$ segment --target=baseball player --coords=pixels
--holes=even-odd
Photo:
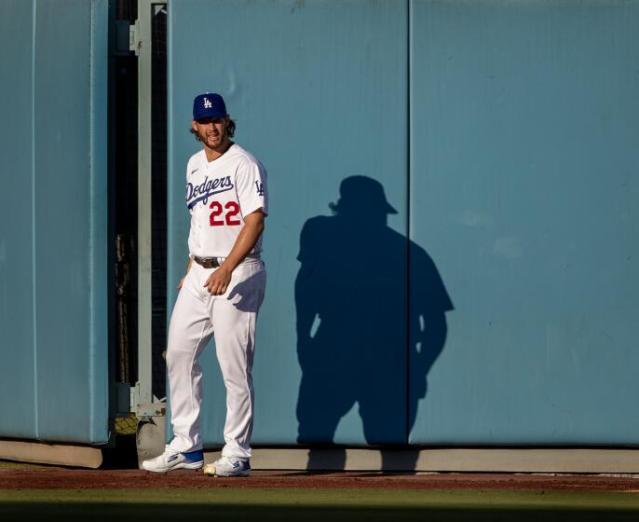
[[[222,95],[206,93],[194,98],[192,132],[204,148],[189,159],[186,172],[186,205],[191,215],[190,231],[188,240],[189,254],[187,272],[179,285],[180,290],[170,321],[166,359],[170,391],[171,419],[174,436],[161,456],[143,462],[143,469],[155,472],[165,472],[176,469],[198,469],[203,467],[202,439],[199,426],[202,372],[198,362],[198,357],[213,335],[218,359],[226,389],[226,420],[224,428],[225,445],[220,460],[205,467],[204,472],[219,476],[247,476],[250,471],[250,441],[253,418],[253,391],[251,371],[255,346],[255,326],[257,313],[263,300],[266,280],[264,264],[260,258],[261,240],[267,208],[266,171],[259,161],[232,140],[235,124],[228,114]]]

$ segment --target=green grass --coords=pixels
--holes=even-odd
[[[520,522],[575,521],[639,521],[639,495],[628,493],[601,492],[595,493],[523,492],[488,490],[398,490],[360,489],[287,489],[229,488],[209,489],[67,490],[0,490],[0,520],[27,522],[32,520],[73,521],[132,520],[139,521],[192,520],[201,521],[266,521],[299,520],[331,522],[358,520],[369,522],[385,521],[394,522],[423,520],[430,522],[477,521],[482,522],[511,520]]]

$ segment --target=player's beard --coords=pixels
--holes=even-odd
[[[205,132],[201,137],[202,141],[208,147],[215,150],[223,148],[228,140],[227,132],[225,127],[222,132],[218,133],[214,132]]]
[[[207,133],[204,137],[204,142],[208,146],[212,148],[216,148],[220,146],[223,142],[224,138],[224,133]]]

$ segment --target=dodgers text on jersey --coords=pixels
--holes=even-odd
[[[187,185],[186,196],[187,208],[191,209],[200,201],[206,205],[210,196],[234,189],[230,176],[226,176],[209,180],[208,175],[201,184],[195,185],[189,182]]]

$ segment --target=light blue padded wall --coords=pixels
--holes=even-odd
[[[183,273],[187,256],[188,215],[184,202],[186,160],[200,147],[188,132],[193,96],[211,89],[222,93],[237,124],[236,141],[254,153],[265,165],[269,173],[270,211],[263,245],[268,274],[267,296],[258,323],[255,371],[256,407],[255,444],[292,444],[298,440],[297,404],[301,406],[300,430],[304,441],[354,444],[400,442],[406,440],[406,335],[404,323],[406,305],[407,93],[407,4],[393,1],[272,0],[169,1],[169,261],[168,268],[169,310],[175,302],[175,285]],[[211,345],[201,358],[205,371],[204,439],[207,446],[221,442],[224,414],[224,391]],[[300,394],[301,368],[297,355],[296,316],[300,318],[300,346],[306,379],[305,392]],[[347,183],[337,218],[328,207],[339,200],[341,180],[358,174]],[[300,273],[300,240],[305,226],[302,253],[307,273]],[[388,214],[381,189],[398,214]],[[363,400],[363,411],[354,403]]]
[[[639,220],[639,3],[618,1],[518,1],[412,0],[411,5],[411,239],[426,248],[436,262],[456,309],[448,314],[448,336],[443,351],[430,372],[426,397],[420,404],[410,440],[414,443],[461,444],[635,444],[639,441],[637,321],[639,314],[638,224]]]
[[[191,98],[200,91],[215,89],[225,95],[238,122],[238,139],[261,158],[269,169],[272,206],[265,245],[270,280],[258,333],[256,443],[291,443],[298,439],[297,403],[305,404],[314,440],[353,444],[409,441],[415,444],[627,444],[637,442],[633,410],[639,390],[632,373],[638,361],[632,329],[638,313],[637,240],[632,228],[637,221],[638,114],[636,65],[639,47],[637,5],[631,2],[512,1],[294,2],[264,0],[259,2],[175,2],[170,4],[170,230],[169,289],[183,272],[188,223],[183,201],[185,161],[198,146],[187,133]],[[330,213],[326,203],[337,201],[340,181],[355,173],[381,181],[388,201],[400,213],[386,215],[392,228],[412,241],[380,232],[367,243],[365,234],[350,233],[334,219],[306,220]],[[300,398],[295,317],[322,315],[314,339],[330,357],[311,359],[311,398]],[[208,372],[204,426],[207,444],[219,443],[224,410],[223,391],[211,351],[204,359]],[[387,431],[372,423],[379,440],[362,428],[372,417],[356,406],[334,422],[356,397],[379,401],[378,418],[386,418]],[[397,370],[383,346],[401,346],[411,361],[405,372],[380,372],[381,360]],[[355,180],[358,203],[371,209],[383,206],[371,181]],[[410,249],[410,304],[398,304],[408,276],[394,255],[403,248]],[[301,238],[317,275],[306,281],[296,259]],[[341,263],[332,252],[359,252],[361,273]],[[405,393],[405,413],[392,412],[383,402],[399,390]],[[193,46],[193,34],[205,37],[214,26],[210,46]],[[326,274],[332,271],[343,285],[341,293]],[[341,368],[351,371],[352,384],[345,384]],[[398,326],[396,313],[405,315],[404,327]]]
[[[1,101],[4,115],[0,129],[3,159],[0,252],[0,300],[1,357],[0,376],[2,410],[0,436],[56,441],[98,443],[108,442],[107,269],[107,26],[107,0],[80,1],[39,0],[34,2],[10,1],[1,5],[2,73]]]
[[[0,108],[3,118],[0,127],[0,148],[2,152],[0,203],[0,295],[0,348],[2,356],[0,367],[1,435],[17,437],[34,433],[36,420],[34,415],[35,395],[34,353],[33,258],[32,223],[33,166],[32,145],[32,66],[33,46],[32,31],[33,3],[16,0],[11,3],[3,2],[0,20],[0,77],[4,79],[1,85]]]

